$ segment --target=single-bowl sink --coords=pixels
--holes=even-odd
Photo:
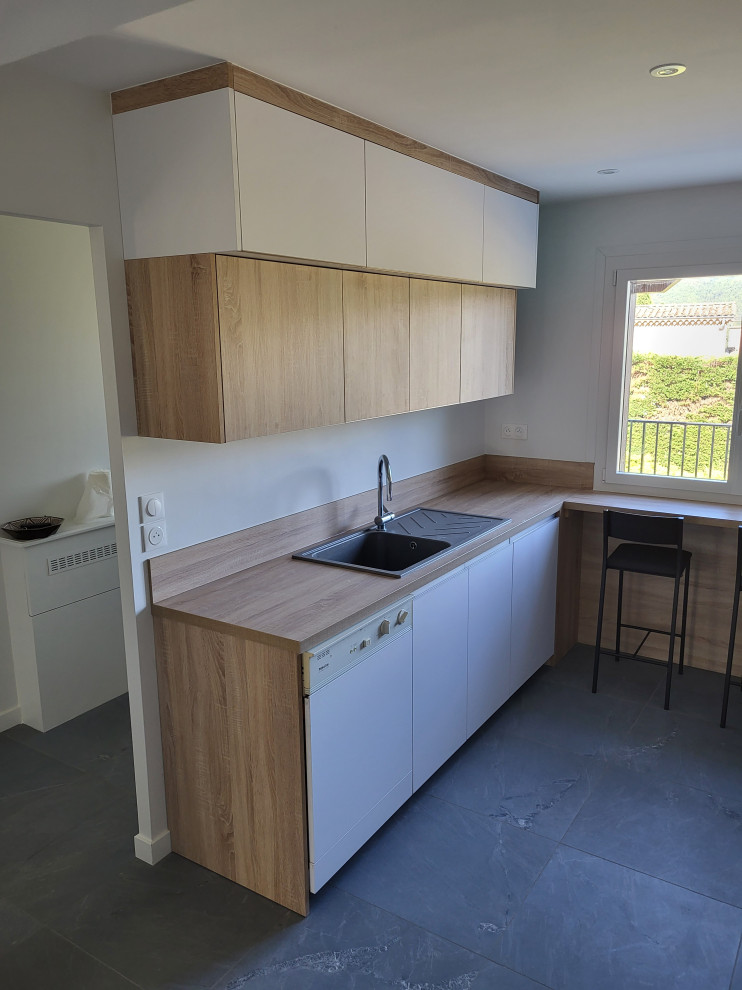
[[[351,534],[295,554],[294,558],[309,560],[381,573],[399,577],[408,570],[449,549],[452,545],[446,541],[390,532],[385,530],[370,530]]]

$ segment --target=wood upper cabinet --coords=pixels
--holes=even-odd
[[[229,256],[195,255],[130,261],[126,262],[139,435],[206,442],[220,442],[340,423],[344,421],[343,386],[342,273],[338,270],[276,263]]]
[[[243,250],[364,266],[366,262],[364,146],[360,138],[239,93],[235,93],[235,110],[238,170]]]
[[[409,344],[410,322],[410,282],[408,278],[351,271],[343,271],[343,305],[345,384],[345,418],[347,422],[398,414],[409,410]]]
[[[489,187],[485,187],[484,212],[483,281],[500,285],[522,287],[534,287],[536,283],[538,224],[539,209],[538,205]]]
[[[482,281],[482,253],[484,186],[479,183],[371,143],[366,142],[367,266],[374,268],[477,281]]]
[[[461,380],[461,402],[469,402],[512,393],[514,385],[515,320],[516,290],[484,286],[462,285]]]
[[[416,279],[410,279],[410,410],[418,410],[459,403],[460,397],[461,315],[462,286],[457,283]]]

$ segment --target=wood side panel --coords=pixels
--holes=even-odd
[[[276,263],[222,255],[216,257],[224,400],[225,437],[227,441],[342,423],[344,419],[342,272],[335,269]]]
[[[345,368],[345,421],[349,422],[393,415],[409,411],[409,339],[410,319],[409,306],[410,280],[406,278],[349,271],[343,271],[343,317]]]
[[[139,436],[220,443],[225,441],[223,413],[221,364],[216,289],[215,259],[213,255],[185,255],[174,257],[131,260],[125,262]]]
[[[309,509],[203,543],[152,558],[148,561],[153,602],[158,602],[206,584],[345,531],[371,524],[376,511],[376,491],[370,490]],[[484,476],[484,458],[480,456],[406,479],[395,481],[392,506],[397,513],[477,482]]]
[[[514,385],[515,318],[516,292],[512,289],[463,284],[462,290],[461,377],[461,402],[469,402],[512,393]]]
[[[556,618],[554,662],[558,662],[579,639],[579,621],[583,514],[579,512],[571,512],[563,508],[560,514]]]
[[[688,630],[685,657],[686,664],[722,672],[725,668],[735,577],[737,535],[734,527],[714,525],[698,525],[686,522],[684,529],[684,545],[692,554],[688,617]],[[579,642],[595,644],[602,547],[602,519],[600,513],[584,512],[581,566]],[[669,629],[672,602],[673,580],[645,575],[627,574],[624,580],[623,621],[637,625],[644,624],[661,629]],[[617,594],[617,573],[608,572],[602,643],[615,647],[615,621]],[[642,648],[641,653],[663,660],[667,658],[668,637],[652,634]],[[622,634],[622,649],[632,652],[638,646],[644,633],[625,629]],[[735,663],[735,675],[742,673],[742,659],[739,655]],[[676,644],[676,661],[680,645]]]
[[[414,139],[243,68],[227,63],[212,66],[113,93],[111,99],[114,114],[230,86],[238,92],[354,135],[363,139],[489,186],[533,203],[539,203],[539,194],[537,190],[418,141]]]
[[[552,485],[577,489],[592,489],[594,473],[594,462],[578,462],[486,454],[486,472],[488,477],[501,481],[547,485]]]
[[[300,659],[296,654],[252,642],[230,638],[226,666],[230,744],[233,777],[236,881],[303,915],[308,913],[308,858],[303,706]]]
[[[410,410],[417,410],[458,403],[460,396],[461,318],[461,285],[455,283],[410,279]]]
[[[225,61],[198,69],[111,93],[112,114],[117,114],[233,86],[232,66]]]
[[[154,627],[168,822],[174,851],[222,875],[235,879],[234,835],[232,809],[232,767],[230,753],[228,707],[225,671],[224,637],[213,631],[194,627],[155,616]]]

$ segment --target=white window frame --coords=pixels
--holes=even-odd
[[[742,359],[738,366],[728,477],[726,482],[662,476],[650,476],[617,471],[623,411],[628,339],[627,327],[628,285],[632,281],[734,274],[742,274],[742,239],[727,239],[723,241],[687,242],[683,245],[658,246],[653,252],[646,247],[614,253],[598,252],[604,263],[599,265],[597,291],[602,300],[599,371],[597,392],[591,405],[596,413],[596,451],[594,489],[606,491],[742,504]]]

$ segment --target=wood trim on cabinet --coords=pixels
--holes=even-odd
[[[139,436],[225,443],[221,356],[217,301],[215,255],[203,254],[125,261],[138,429]]]
[[[488,454],[485,463],[486,476],[494,480],[554,486],[575,489],[593,489],[594,462],[578,462]]]
[[[539,194],[537,190],[418,141],[414,139],[239,66],[225,62],[116,92],[111,95],[112,111],[116,114],[227,87],[241,93],[395,151],[533,203],[539,203]]]
[[[301,662],[297,654],[165,618],[154,617],[168,822],[174,851],[303,915],[308,913],[308,850]]]

